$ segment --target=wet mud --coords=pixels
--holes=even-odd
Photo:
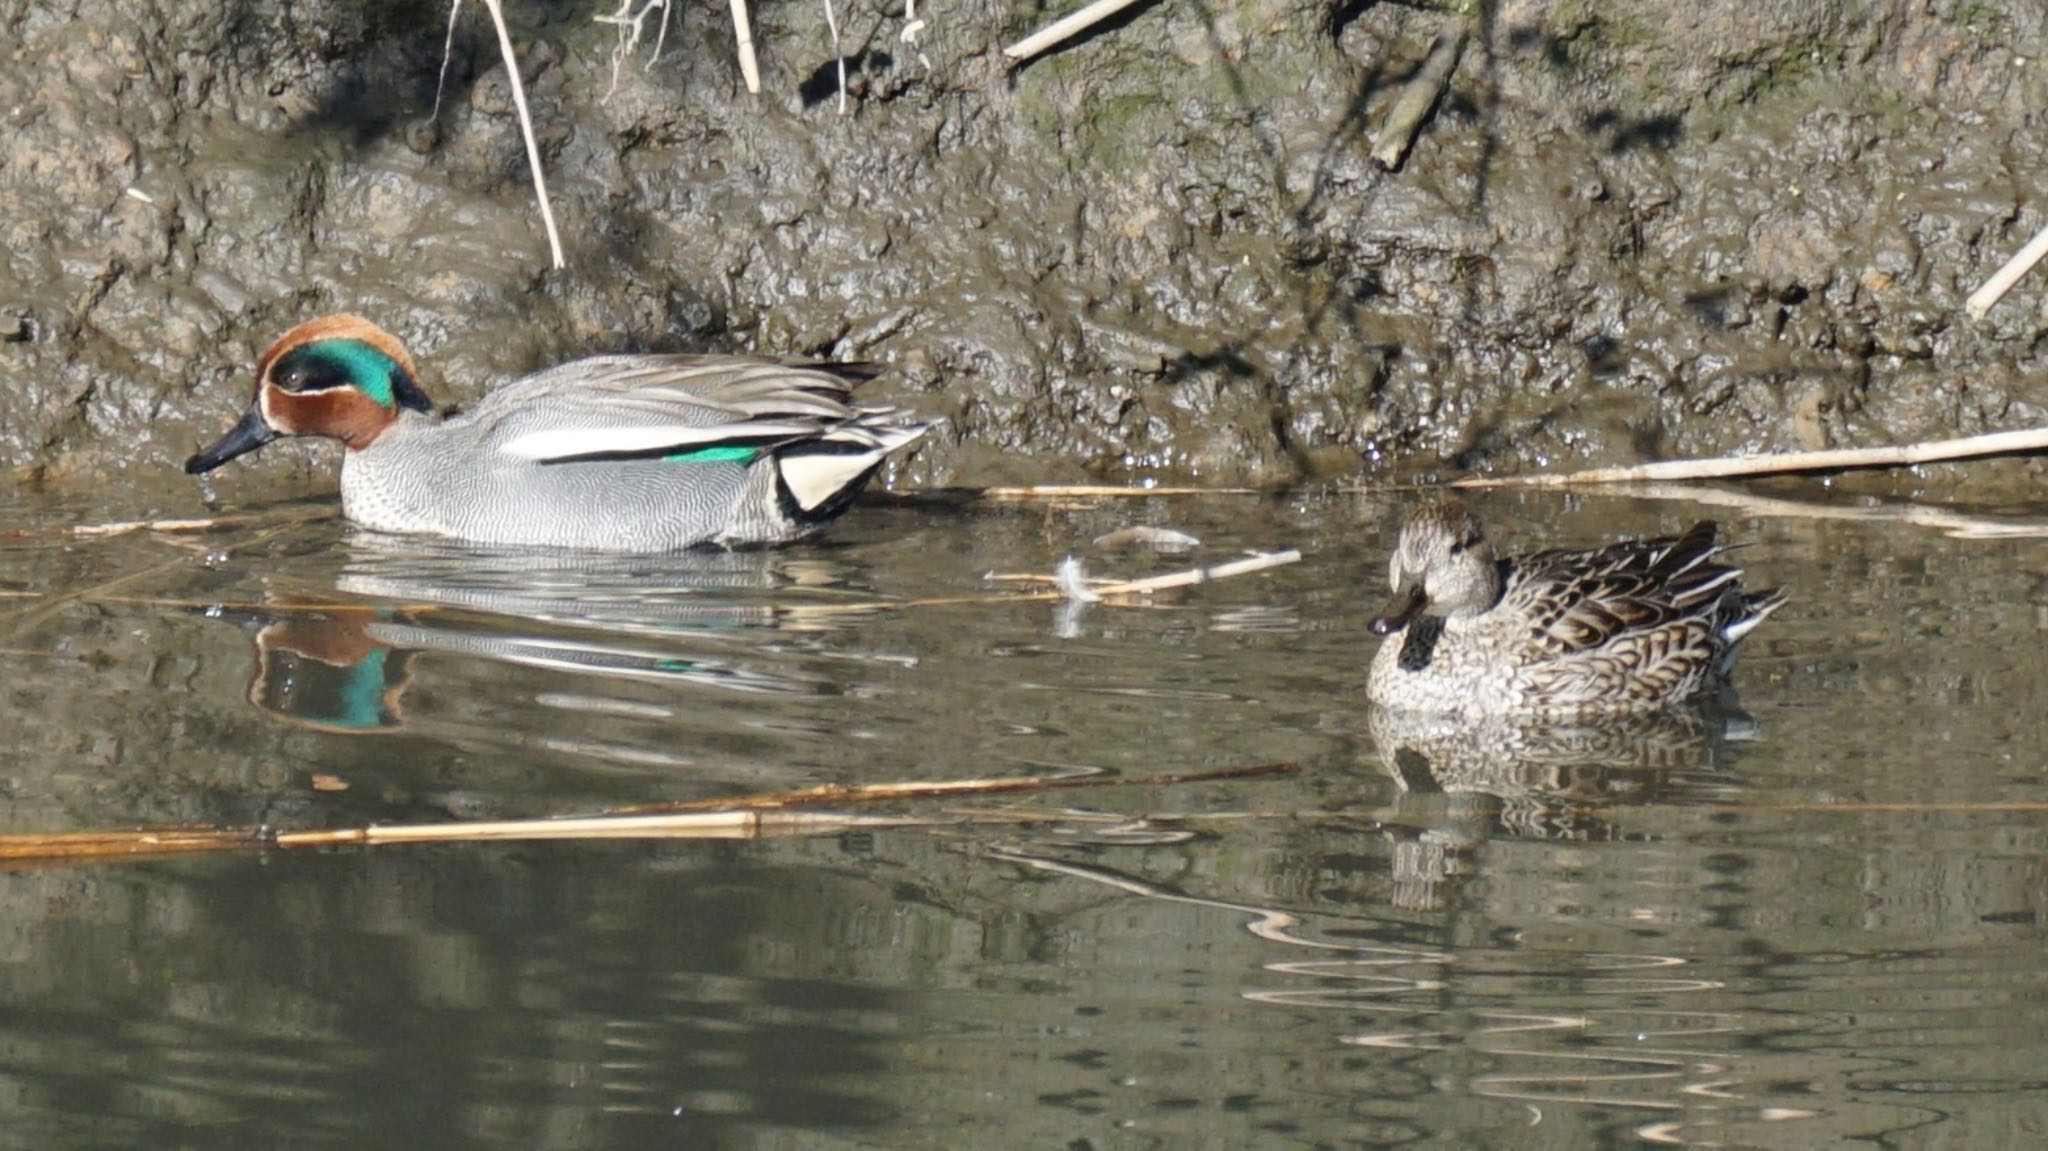
[[[1979,325],[1964,320],[1961,299],[2048,220],[2048,8],[1975,0],[1392,4],[1258,0],[1151,4],[1021,67],[999,49],[1066,8],[971,1],[927,10],[911,42],[900,10],[843,9],[848,111],[840,113],[831,42],[820,7],[769,0],[754,7],[764,91],[744,91],[723,8],[679,7],[658,60],[642,48],[613,76],[614,32],[594,5],[515,3],[511,15],[569,267],[549,271],[505,73],[478,13],[463,15],[435,115],[446,11],[378,0],[273,5],[0,3],[0,462],[43,480],[178,485],[175,463],[245,404],[256,353],[291,323],[331,309],[368,314],[410,344],[438,400],[462,403],[502,377],[595,351],[692,349],[871,358],[893,366],[877,394],[946,420],[897,482],[1189,478],[1270,483],[1398,469],[1503,471],[1739,450],[1869,444],[2043,423],[2048,287],[2030,280]],[[1448,85],[1398,171],[1372,163],[1373,135],[1451,21],[1469,32]],[[251,463],[257,475],[322,467],[324,448],[296,447]]]

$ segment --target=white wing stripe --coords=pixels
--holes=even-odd
[[[668,425],[552,429],[519,436],[501,447],[501,452],[514,458],[543,461],[604,454],[640,454],[666,449],[682,450],[713,445],[729,440],[815,436],[817,431],[816,423],[782,423],[753,421],[707,427]]]

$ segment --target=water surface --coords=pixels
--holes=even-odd
[[[1733,708],[1566,736],[1392,724],[1362,704],[1390,532],[1414,495],[1323,494],[1014,505],[934,496],[869,502],[821,541],[782,551],[599,561],[380,541],[286,503],[214,532],[74,537],[80,506],[22,494],[0,508],[5,730],[0,736],[0,822],[13,833],[181,822],[314,827],[545,815],[839,783],[1034,775],[1122,777],[1292,761],[1292,776],[1200,785],[1103,788],[879,809],[976,820],[803,838],[272,851],[0,874],[0,1146],[956,1147],[1821,1146],[1862,1138],[1901,1148],[2025,1145],[2043,1129],[2044,728],[2042,539],[1958,538],[1930,526],[1616,495],[1484,497],[1477,504],[1510,548],[1582,543],[1724,518],[1756,583],[1787,583],[1795,597],[1746,647]],[[1070,553],[1099,575],[1144,575],[1292,545],[1303,563],[1127,606],[1001,602],[988,573],[1045,573]],[[1090,540],[1137,522],[1177,527],[1203,542],[1184,556],[1104,551]]]

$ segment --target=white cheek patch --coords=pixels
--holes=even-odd
[[[293,435],[298,433],[280,415],[272,405],[273,389],[269,386],[260,386],[257,397],[259,411],[265,423],[274,430],[284,434]]]

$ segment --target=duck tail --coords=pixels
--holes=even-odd
[[[786,516],[799,523],[816,524],[835,517],[859,494],[875,471],[892,454],[923,437],[929,424],[896,420],[895,409],[871,408],[816,437],[789,442],[773,452],[778,492]]]
[[[1788,592],[1781,586],[1754,592],[1732,589],[1724,602],[1728,613],[1719,631],[1723,646],[1718,663],[1719,671],[1725,675],[1732,665],[1738,645],[1753,630],[1788,600]]]

